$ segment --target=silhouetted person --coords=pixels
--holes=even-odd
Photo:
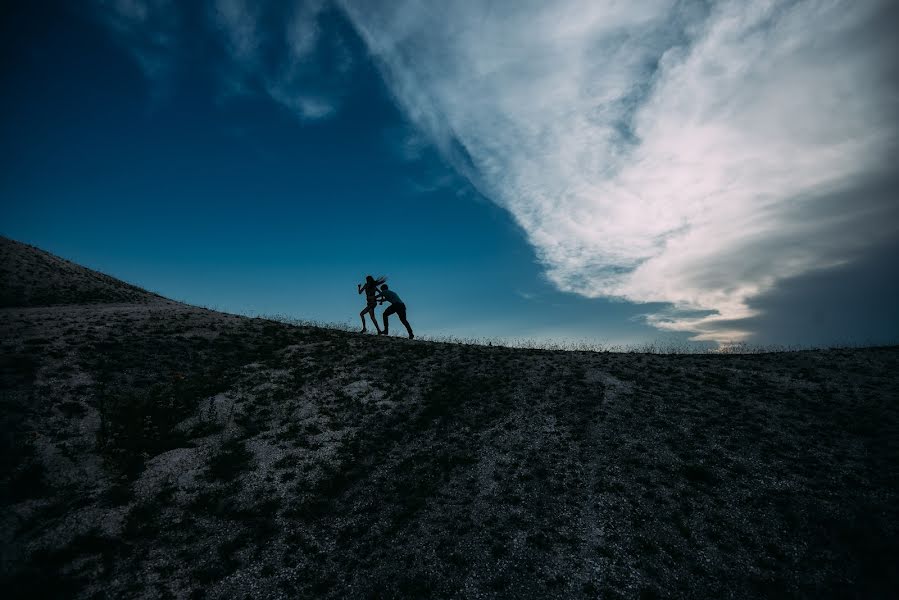
[[[390,305],[383,313],[383,334],[388,335],[389,331],[388,317],[392,314],[396,313],[407,330],[409,335],[409,339],[414,339],[414,334],[406,318],[406,306],[395,292],[389,290],[388,285],[384,284],[380,288],[380,302],[388,301]]]
[[[378,334],[382,333],[375,315],[375,308],[377,305],[377,300],[378,286],[385,282],[386,278],[382,276],[376,279],[368,275],[364,284],[356,284],[359,295],[364,291],[366,295],[367,305],[360,313],[360,317],[362,321],[362,333],[367,332],[365,317],[366,313],[369,314]]]

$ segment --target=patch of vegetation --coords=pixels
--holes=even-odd
[[[110,572],[123,549],[123,544],[120,540],[103,535],[98,528],[87,532],[77,535],[67,544],[59,548],[42,548],[35,551],[31,558],[30,567],[0,581],[3,586],[5,598],[67,598],[74,597],[87,581],[98,572]]]
[[[107,507],[116,507],[128,505],[134,499],[134,495],[132,487],[130,483],[126,481],[117,481],[103,492],[101,499],[101,505]]]
[[[717,478],[713,470],[705,464],[688,464],[683,469],[683,474],[686,479],[692,483],[697,484],[712,484],[716,482]]]
[[[86,409],[81,403],[73,401],[65,401],[56,406],[66,418],[83,417],[86,413]]]
[[[11,477],[5,487],[4,500],[13,503],[43,497],[50,491],[45,476],[46,470],[39,458],[35,457],[32,451],[27,456],[12,473]]]
[[[124,475],[133,480],[143,471],[144,461],[148,458],[169,450],[187,445],[187,437],[174,427],[192,413],[198,403],[198,395],[209,390],[174,382],[156,384],[147,389],[121,387],[115,388],[103,386],[98,390],[98,405],[100,416],[100,427],[98,433],[98,444],[116,473]]]
[[[242,473],[250,469],[252,464],[252,455],[247,449],[244,440],[231,439],[223,445],[219,453],[211,458],[208,472],[210,480],[216,482],[229,482],[234,480]]]
[[[217,421],[204,419],[199,419],[195,424],[185,431],[184,437],[189,440],[195,440],[198,438],[204,438],[219,433],[224,430],[225,425]]]
[[[13,352],[7,353],[5,352],[0,355],[0,384],[4,390],[10,390],[22,387],[28,386],[34,383],[39,365],[39,355],[32,353],[17,353]]]

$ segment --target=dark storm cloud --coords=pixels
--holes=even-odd
[[[758,314],[754,317],[726,324],[730,328],[744,329],[753,332],[747,342],[760,345],[783,344],[830,346],[837,345],[886,345],[899,343],[899,243],[894,241],[872,247],[845,265],[824,269],[781,281],[772,289],[750,300],[749,304]]]

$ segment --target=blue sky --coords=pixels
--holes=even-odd
[[[764,344],[890,343],[899,338],[895,305],[897,230],[897,70],[891,61],[896,10],[887,3],[743,2],[548,3],[283,2],[122,0],[87,3],[13,3],[4,8],[0,110],[0,232],[177,299],[236,312],[355,323],[362,303],[354,288],[366,273],[385,274],[409,306],[409,319],[420,334],[542,339],[565,338],[616,344],[747,341]]]

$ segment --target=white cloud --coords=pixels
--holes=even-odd
[[[313,0],[295,4],[292,8],[291,14],[287,23],[286,40],[291,64],[296,65],[305,61],[313,54],[321,36],[321,31],[318,21],[319,14],[325,7],[325,0]]]
[[[754,314],[747,301],[786,278],[846,261],[859,246],[896,234],[897,223],[880,218],[885,207],[852,195],[853,186],[889,168],[896,155],[897,79],[890,60],[895,46],[890,26],[877,25],[888,2],[737,0],[712,3],[657,0],[622,2],[588,0],[492,3],[342,0],[342,7],[378,61],[398,104],[480,191],[508,209],[522,227],[545,265],[548,278],[561,289],[589,296],[612,296],[638,302],[669,302],[674,309],[648,317],[660,329],[693,332],[697,340],[734,341],[749,333],[725,324]],[[841,190],[846,192],[838,202],[823,202]]]
[[[248,0],[215,0],[211,12],[211,19],[224,41],[232,68],[223,70],[228,84],[227,88],[231,93],[254,94],[261,88],[271,98],[304,120],[319,120],[333,115],[338,107],[340,91],[332,79],[342,79],[348,69],[345,55],[335,64],[330,75],[321,71],[313,60],[322,38],[318,19],[326,6],[325,0],[311,0],[286,4],[253,2]],[[270,31],[262,24],[266,22],[282,23],[283,30]]]
[[[329,99],[312,97],[297,96],[293,102],[287,101],[282,102],[295,108],[293,109],[305,118],[312,119],[320,119],[330,116],[336,112],[337,107]]]
[[[265,80],[265,88],[272,98],[291,109],[302,118],[312,120],[327,118],[336,113],[339,106],[340,88],[352,62],[345,53],[340,40],[336,41],[342,56],[332,68],[332,79],[336,79],[337,83],[322,75],[312,63],[316,51],[323,38],[319,18],[326,5],[324,0],[312,0],[295,4],[287,21],[286,36],[286,57]]]
[[[258,53],[263,42],[257,23],[259,19],[259,4],[243,0],[216,0],[212,6],[212,19],[224,36],[227,51],[231,58],[241,66],[243,70],[248,72],[258,68]]]

